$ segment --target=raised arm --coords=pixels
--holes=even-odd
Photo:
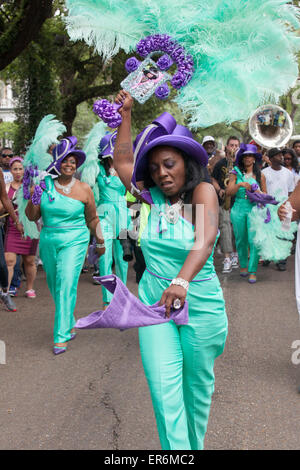
[[[132,143],[131,126],[131,111],[133,104],[133,99],[129,93],[123,90],[121,90],[117,96],[115,102],[122,105],[119,111],[122,116],[122,122],[118,129],[114,152],[114,167],[127,190],[131,191],[131,181],[134,163]]]

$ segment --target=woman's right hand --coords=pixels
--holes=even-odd
[[[289,210],[285,207],[285,203],[278,208],[278,209],[277,213],[281,221],[284,221],[289,213]],[[292,209],[293,213],[296,212],[294,209]]]
[[[130,112],[132,108],[133,104],[133,100],[132,96],[128,92],[124,90],[120,90],[118,94],[115,99],[115,102],[118,104],[122,104],[122,107],[118,110],[121,115],[123,115],[123,113]]]
[[[251,191],[251,187],[250,183],[246,182],[242,182],[238,184],[240,185],[238,186],[243,187],[247,190]]]

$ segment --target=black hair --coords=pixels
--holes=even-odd
[[[100,160],[100,164],[103,166],[106,174],[106,176],[110,176],[110,172],[109,171],[112,165],[112,159],[111,157],[108,157],[99,159]]]
[[[260,187],[261,183],[261,172],[260,165],[256,159],[253,165],[253,174],[255,175],[257,183],[258,183]],[[243,155],[241,156],[243,157],[239,159],[238,167],[244,175],[246,172],[244,165],[243,156]],[[252,155],[250,154],[244,154],[244,156],[248,155]]]
[[[231,140],[237,140],[240,144],[240,139],[236,136],[232,136],[228,137],[226,144],[226,146],[228,145]]]
[[[147,77],[151,79],[149,80],[156,79],[158,76],[158,71],[154,66],[150,66],[148,69],[147,67],[143,69],[143,73],[145,76],[149,73],[150,73],[155,76],[153,77]]]
[[[298,159],[294,150],[289,148],[286,148],[282,150],[283,156],[287,154],[290,154],[292,158],[292,162],[291,165],[294,170],[298,173],[299,173],[299,166]],[[300,141],[299,142],[300,144]]]
[[[184,161],[185,169],[185,182],[184,186],[180,189],[180,196],[182,197],[185,204],[191,204],[192,200],[193,192],[197,185],[202,182],[206,182],[211,183],[211,179],[208,172],[207,168],[202,166],[193,158],[181,150],[175,147],[172,147],[181,155]],[[155,186],[155,184],[150,175],[150,172],[148,172],[144,180],[145,187],[149,188]],[[156,149],[154,148],[147,154],[148,160],[152,151]]]

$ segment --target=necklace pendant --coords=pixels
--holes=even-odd
[[[62,190],[64,194],[70,194],[72,188],[76,181],[77,180],[73,177],[70,183],[66,185],[61,185],[56,179],[54,182],[55,186],[61,190]]]
[[[172,224],[176,224],[178,222],[180,215],[181,210],[183,206],[183,202],[184,201],[180,200],[179,201],[171,206],[170,206],[166,204],[165,211],[165,217],[168,222]]]

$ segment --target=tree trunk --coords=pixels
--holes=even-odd
[[[22,0],[17,2],[12,20],[2,23],[2,31],[0,31],[0,70],[2,70],[12,62],[28,45],[37,35],[45,20],[52,16],[52,8],[53,0]]]

